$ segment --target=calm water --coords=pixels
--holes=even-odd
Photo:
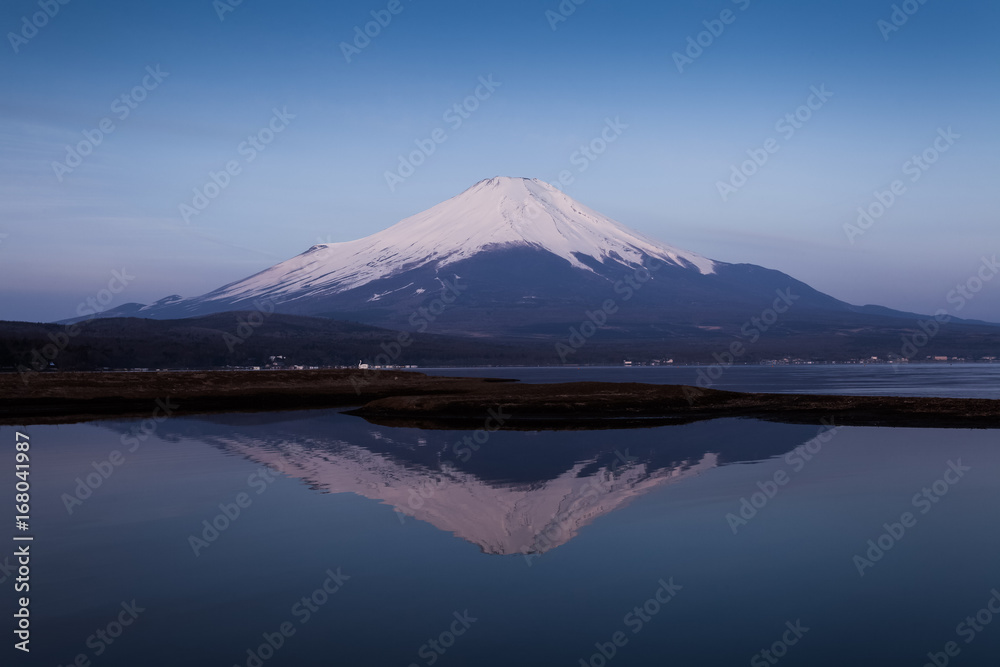
[[[331,410],[295,413],[170,419],[144,439],[131,439],[139,421],[30,427],[34,490],[31,609],[34,630],[30,660],[14,655],[15,664],[70,665],[81,653],[94,665],[151,666],[514,665],[766,665],[765,649],[786,665],[921,665],[952,640],[960,652],[951,665],[995,665],[1000,651],[1000,619],[986,608],[1000,584],[1000,451],[997,431],[843,428],[819,435],[817,427],[731,420],[631,431],[493,433],[475,451],[457,443],[474,432],[383,428]],[[125,458],[86,500],[66,506],[76,489],[116,449]],[[888,551],[857,562],[879,537]],[[978,632],[960,622],[979,613]],[[0,438],[11,444],[15,430],[4,426]],[[756,501],[755,516],[740,505]],[[888,523],[899,537],[883,536]]]
[[[441,375],[515,378],[528,383],[587,381],[632,382],[697,385],[726,390],[786,393],[812,393],[866,395],[931,396],[965,398],[1000,398],[1000,364],[913,364],[846,365],[732,366],[727,368],[706,366],[614,367],[584,367],[433,369],[417,369],[431,375]]]

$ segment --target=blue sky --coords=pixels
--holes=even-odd
[[[0,249],[0,319],[47,320],[63,318],[107,286],[115,269],[135,276],[112,304],[202,293],[325,242],[348,240],[371,234],[494,175],[529,176],[553,182],[566,170],[574,177],[563,189],[584,203],[657,239],[724,261],[755,263],[784,271],[840,299],[924,312],[948,307],[946,295],[998,249],[1000,146],[995,119],[1000,116],[1000,46],[994,34],[1000,6],[978,0],[911,0],[889,32],[894,3],[727,0],[658,3],[587,0],[563,17],[559,1],[482,3],[409,0],[364,2],[246,1],[219,14],[222,0],[161,3],[8,0],[0,12]],[[384,175],[440,127],[446,137],[411,175],[390,189]],[[861,235],[844,232],[896,179],[906,190]],[[1000,322],[999,280],[977,294],[961,315]],[[181,210],[230,163],[236,172],[201,211],[185,220]],[[718,183],[762,149],[768,160],[724,199]],[[374,13],[392,19],[347,61],[342,48]],[[583,159],[578,149],[598,137],[609,118],[627,126],[602,154]],[[446,111],[475,93],[481,77],[500,84],[458,123]],[[699,35],[704,46],[679,71],[676,59]],[[937,160],[923,169],[905,163],[926,150]],[[83,142],[88,153],[77,165],[66,150]],[[243,143],[252,135],[273,140],[258,151]],[[800,110],[794,133],[776,122]],[[37,31],[24,26],[51,1]],[[823,88],[833,95],[820,103],[810,90]]]

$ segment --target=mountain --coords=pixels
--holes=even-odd
[[[275,310],[281,313],[356,321],[391,329],[482,337],[567,339],[576,336],[575,349],[592,335],[601,340],[680,341],[722,336],[753,342],[762,337],[870,336],[899,348],[900,336],[915,329],[917,316],[874,306],[857,307],[828,296],[781,272],[749,264],[721,263],[646,237],[581,204],[554,187],[536,179],[497,177],[479,182],[461,194],[366,238],[348,242],[316,245],[305,252],[254,275],[196,297],[170,296],[151,305],[128,304],[103,315],[170,319],[238,310]]]

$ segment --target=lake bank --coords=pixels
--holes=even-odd
[[[68,423],[118,417],[164,416],[234,412],[251,412],[330,408],[354,408],[348,412],[377,424],[429,428],[479,428],[492,410],[505,417],[492,420],[498,429],[570,429],[643,427],[725,417],[742,417],[798,423],[941,428],[1000,428],[1000,401],[989,399],[877,396],[858,396],[720,391],[675,385],[657,385],[629,382],[583,382],[528,384],[497,378],[436,377],[405,371],[366,371],[349,369],[304,371],[233,371],[129,373],[54,373],[35,376],[26,384],[15,374],[0,375],[0,424]]]

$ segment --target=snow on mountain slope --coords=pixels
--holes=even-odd
[[[526,246],[549,251],[583,270],[593,270],[578,258],[583,255],[600,262],[610,259],[630,265],[639,265],[645,255],[704,274],[715,273],[716,262],[650,239],[581,204],[554,187],[536,179],[498,177],[479,182],[461,194],[368,237],[354,241],[316,245],[304,253],[243,280],[225,286],[198,299],[202,301],[239,300],[263,295],[289,301],[299,296],[337,294],[376,280],[432,263],[439,269],[485,251],[507,247]]]

